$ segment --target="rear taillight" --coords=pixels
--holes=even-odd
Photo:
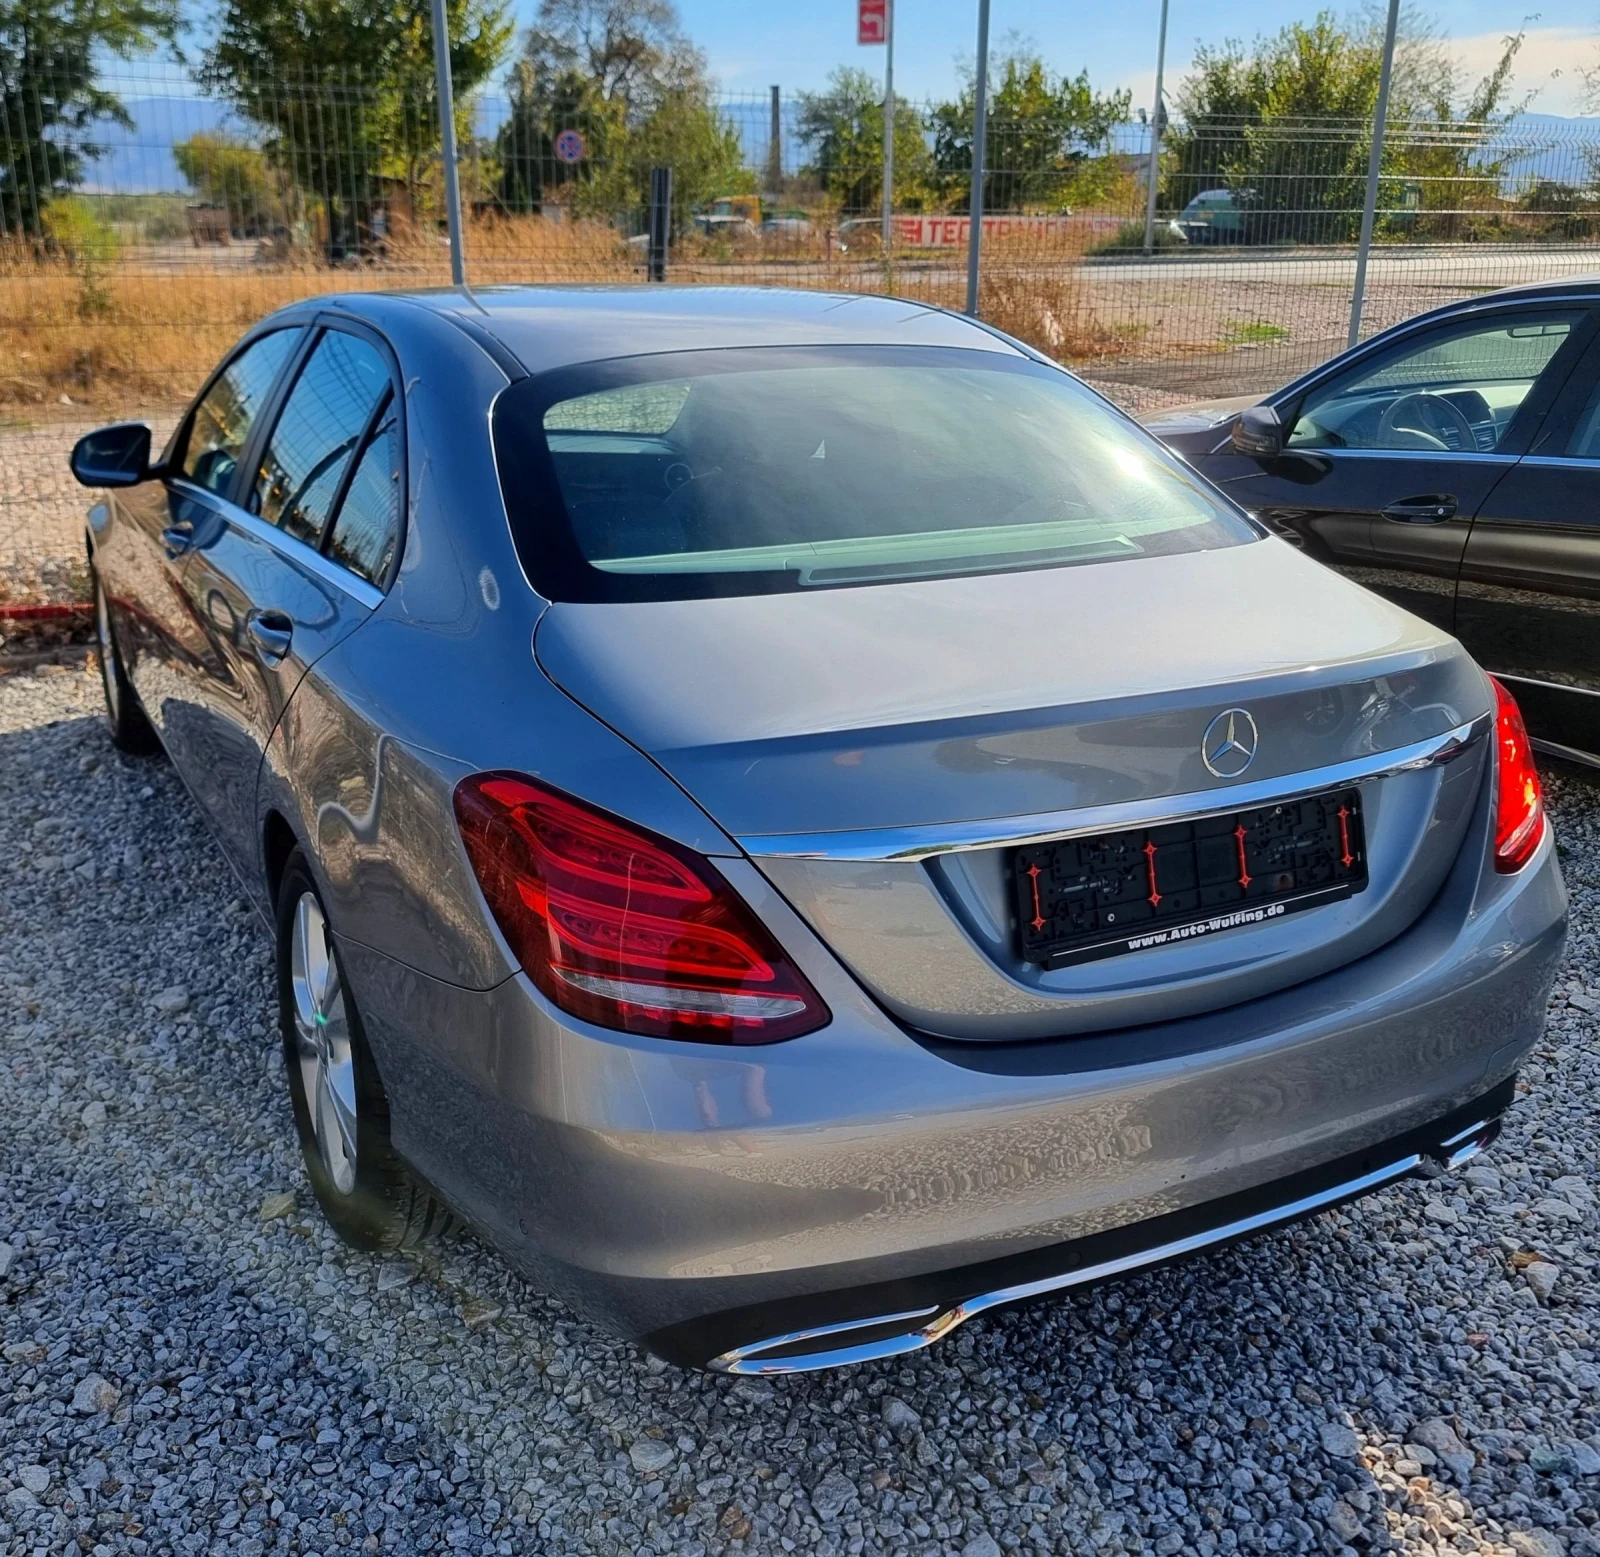
[[[1546,825],[1541,786],[1524,723],[1515,700],[1500,682],[1491,677],[1496,697],[1496,736],[1497,778],[1495,828],[1495,868],[1503,874],[1519,870],[1533,856],[1543,837]]]
[[[705,858],[517,774],[491,773],[465,779],[455,790],[455,812],[469,858],[496,922],[525,971],[554,1005],[586,1021],[629,1033],[726,1044],[766,1043],[816,1030],[831,1020],[827,1007],[748,908]]]

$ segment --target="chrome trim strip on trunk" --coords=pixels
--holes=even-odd
[[[1453,1170],[1479,1155],[1499,1134],[1499,1118],[1481,1120],[1426,1151],[1408,1154],[1378,1169],[1291,1202],[1192,1235],[1100,1263],[974,1296],[941,1313],[932,1308],[896,1313],[785,1334],[731,1350],[712,1360],[708,1367],[717,1372],[748,1375],[808,1372],[904,1355],[928,1347],[974,1317],[993,1308],[1153,1266],[1301,1218],[1412,1175],[1427,1162]],[[779,1357],[769,1356],[774,1352],[900,1325],[908,1327],[855,1344],[825,1345]]]
[[[742,835],[736,840],[751,857],[759,859],[821,859],[868,863],[917,862],[948,853],[1050,842],[1077,834],[1106,832],[1133,826],[1195,819],[1309,795],[1354,782],[1369,781],[1446,762],[1459,755],[1490,730],[1493,715],[1487,714],[1442,734],[1407,746],[1292,775],[1183,795],[1013,817],[829,833]]]

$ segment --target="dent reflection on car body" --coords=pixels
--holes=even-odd
[[[1267,1228],[1487,1145],[1541,1017],[1564,931],[1566,901],[1513,710],[1445,632],[1365,593],[1269,537],[1101,400],[1010,341],[971,322],[896,300],[660,288],[347,297],[275,314],[245,343],[296,332],[263,386],[246,360],[208,392],[258,409],[205,434],[222,453],[201,466],[181,429],[163,465],[117,487],[89,541],[108,607],[108,704],[123,673],[279,936],[285,1037],[308,1172],[340,1231],[390,1244],[413,1236],[426,1195],[441,1195],[546,1288],[674,1360],[742,1371],[789,1370],[914,1350],[979,1312]],[[352,449],[399,409],[393,480],[403,491],[391,560],[361,579],[339,564],[343,498],[316,499],[316,451],[278,450],[276,429],[326,330],[367,340],[393,377],[362,382]],[[1140,949],[1065,961],[1027,951],[1015,907],[1024,852],[1046,859],[1061,943],[1082,906],[1149,931]],[[1138,851],[1137,870],[1072,876],[1071,849]],[[1342,847],[1346,883],[1326,901],[1297,884]],[[1347,828],[1269,836],[1305,799]],[[338,1188],[352,1141],[377,1221]],[[218,523],[163,540],[186,501]],[[995,416],[971,447],[929,431]],[[643,923],[676,925],[649,949],[626,939]],[[750,972],[733,983],[713,966],[736,949]],[[612,912],[621,859],[634,908]],[[598,924],[613,949],[571,950]]]

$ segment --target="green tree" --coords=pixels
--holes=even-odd
[[[643,210],[652,166],[671,166],[674,171],[674,202],[680,217],[716,194],[742,192],[753,186],[736,130],[716,110],[703,55],[682,33],[675,7],[665,0],[544,0],[507,83],[511,111],[498,136],[502,202],[511,210],[534,211],[551,195],[567,200],[575,211],[607,218]],[[584,154],[576,163],[556,157],[555,142],[568,129],[583,136]]]
[[[437,151],[439,137],[429,0],[224,0],[216,38],[204,57],[200,74],[203,84],[227,97],[264,132],[264,151],[301,188],[326,206],[330,252],[362,246],[368,239],[375,180],[381,176],[404,179],[416,202],[425,164]],[[465,140],[472,95],[500,64],[512,34],[508,0],[447,0],[450,63],[458,107],[458,134]]]
[[[131,128],[131,121],[117,96],[103,85],[100,72],[107,56],[127,58],[175,39],[179,21],[178,0],[0,0],[0,231],[40,234],[51,198],[82,183],[86,163],[102,150],[91,140],[94,123],[105,118]]]
[[[1105,156],[1113,129],[1129,117],[1130,92],[1094,93],[1086,70],[1075,77],[1057,76],[1031,47],[1021,45],[991,62],[991,86],[985,164],[984,205],[990,211],[1016,211],[1031,207],[1058,210],[1100,199],[1120,173]],[[970,198],[975,89],[970,77],[959,96],[932,109],[933,160],[947,200],[960,209]]]
[[[173,155],[180,172],[202,202],[227,209],[230,228],[259,232],[282,222],[285,208],[264,152],[229,135],[201,132],[173,145]]]
[[[826,91],[800,94],[796,122],[796,136],[809,149],[809,160],[801,173],[814,179],[843,212],[870,213],[882,208],[884,119],[882,83],[860,68],[838,68],[830,74]],[[921,116],[914,106],[897,96],[894,110],[895,204],[898,209],[919,210],[928,202],[933,165]]]
[[[1175,120],[1166,137],[1162,174],[1163,204],[1177,211],[1203,190],[1226,186],[1240,196],[1246,211],[1246,235],[1258,241],[1348,242],[1359,230],[1382,56],[1382,23],[1373,15],[1347,23],[1324,11],[1309,23],[1293,23],[1247,47],[1238,40],[1198,48],[1192,69],[1175,94]],[[1521,34],[1506,39],[1500,63],[1468,95],[1461,117],[1456,117],[1457,69],[1432,31],[1412,24],[1397,44],[1379,201],[1389,230],[1415,229],[1417,208],[1458,197],[1463,183],[1493,188],[1498,172],[1484,160],[1484,146],[1503,99]]]

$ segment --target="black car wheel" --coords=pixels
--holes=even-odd
[[[131,754],[152,754],[160,749],[156,735],[127,676],[117,644],[103,584],[96,573],[93,577],[93,598],[97,647],[109,734],[113,743],[118,749]]]
[[[303,852],[295,849],[285,867],[277,903],[277,966],[284,1055],[295,1120],[307,1172],[323,1212],[342,1239],[360,1248],[383,1249],[410,1247],[446,1232],[450,1217],[429,1188],[406,1165],[390,1144],[388,1100],[367,1042],[323,905]]]

